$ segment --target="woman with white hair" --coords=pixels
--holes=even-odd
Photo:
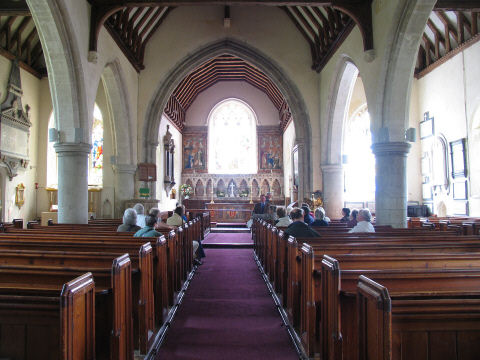
[[[371,219],[372,217],[369,209],[365,208],[358,211],[357,218],[357,225],[354,227],[349,231],[350,233],[365,232],[375,232],[375,230],[372,224],[371,223]]]
[[[315,221],[309,225],[314,227],[321,226],[328,226],[328,222],[325,221],[325,213],[323,208],[320,207],[316,209],[314,213],[315,217]]]
[[[117,232],[136,232],[141,229],[140,227],[136,225],[137,221],[137,212],[132,208],[128,208],[124,211],[123,220],[123,224],[122,224],[117,228]]]
[[[136,223],[140,228],[144,228],[146,226],[145,223],[144,207],[142,204],[138,203],[134,205],[133,209],[136,211],[137,215],[137,223]]]

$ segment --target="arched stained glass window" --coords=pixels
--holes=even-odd
[[[103,133],[104,135],[103,118],[101,112],[97,105],[95,103],[94,112],[92,130],[92,148],[89,161],[89,185],[95,185],[99,186],[103,185]]]
[[[102,186],[103,184],[103,134],[104,130],[103,125],[103,118],[100,110],[95,103],[94,108],[92,131],[92,149],[89,158],[89,170],[88,181],[89,185]],[[58,188],[58,168],[57,155],[54,148],[54,142],[48,142],[47,155],[47,187]],[[48,128],[55,128],[53,111],[50,117]]]
[[[257,173],[257,148],[256,125],[256,116],[250,107],[242,101],[235,99],[227,99],[216,105],[209,115],[209,172],[219,174],[252,174]]]

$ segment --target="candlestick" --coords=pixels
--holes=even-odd
[[[251,194],[250,199],[250,204],[253,204],[253,181],[252,179],[251,187],[250,196]]]
[[[213,194],[214,192],[213,181],[213,177],[211,180],[211,199],[210,204],[214,204]]]

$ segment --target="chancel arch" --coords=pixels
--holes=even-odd
[[[228,38],[203,47],[180,61],[175,68],[171,70],[159,85],[148,106],[142,140],[142,158],[147,162],[156,162],[155,147],[158,141],[158,130],[160,122],[159,116],[165,108],[170,96],[185,77],[194,70],[210,59],[223,54],[229,54],[240,58],[251,64],[263,72],[279,89],[289,107],[295,128],[296,139],[300,145],[300,154],[301,184],[299,184],[299,193],[306,194],[311,188],[312,176],[309,151],[311,140],[310,121],[303,98],[297,87],[274,61],[266,56],[260,51],[244,44]]]

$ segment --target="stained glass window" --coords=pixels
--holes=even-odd
[[[103,135],[104,131],[103,124],[103,118],[100,110],[95,103],[94,112],[92,130],[92,148],[90,156],[89,167],[89,185],[103,185]]]
[[[256,125],[256,116],[249,106],[239,100],[233,99],[227,99],[216,105],[209,117],[209,172],[219,174],[252,174],[257,172],[257,148]]]

